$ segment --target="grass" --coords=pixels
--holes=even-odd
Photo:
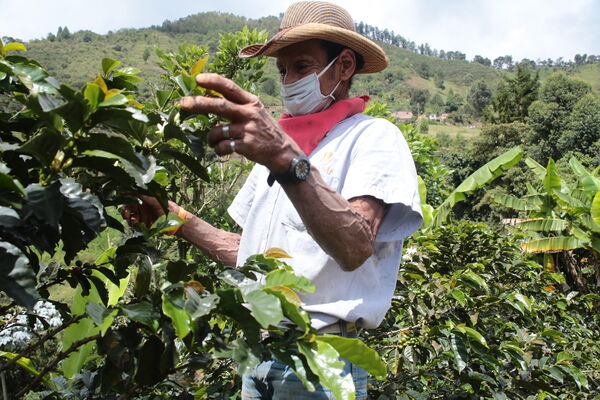
[[[591,84],[595,92],[600,94],[600,64],[590,64],[584,66],[580,68],[578,72],[574,74],[574,76],[587,82]]]
[[[454,137],[461,136],[470,139],[477,137],[481,131],[480,127],[465,126],[445,125],[437,125],[429,124],[429,135],[437,136],[439,134],[445,134],[449,135],[454,138]]]

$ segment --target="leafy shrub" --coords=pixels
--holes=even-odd
[[[528,260],[513,238],[482,224],[464,222],[440,227],[423,236],[416,237],[405,252],[392,307],[383,324],[365,339],[387,358],[389,372],[388,382],[374,382],[369,393],[373,399],[548,399],[593,399],[600,394],[600,345],[597,333],[600,326],[600,316],[593,311],[593,302],[599,296],[560,291],[560,284],[565,281],[562,274],[545,272],[541,265]]]
[[[358,340],[325,335],[317,337],[308,313],[300,309],[301,294],[315,289],[308,279],[296,276],[290,267],[277,259],[288,256],[278,248],[250,259],[245,266],[232,271],[202,258],[166,234],[183,221],[172,213],[158,219],[151,228],[139,223],[130,230],[114,213],[114,207],[137,202],[140,195],[154,196],[166,208],[168,198],[195,212],[220,204],[206,213],[218,226],[226,225],[223,203],[247,168],[243,162],[238,170],[220,168],[216,156],[204,148],[207,131],[222,120],[213,115],[187,114],[174,104],[177,99],[191,95],[220,96],[197,85],[194,77],[204,69],[220,72],[251,90],[261,81],[263,60],[235,63],[239,47],[257,41],[258,33],[246,31],[225,36],[211,64],[205,47],[181,45],[178,53],[158,53],[165,80],[145,105],[136,100],[139,69],[120,66],[120,62],[106,57],[102,62],[102,72],[79,91],[59,83],[35,61],[6,52],[25,49],[19,43],[0,44],[0,93],[21,106],[20,111],[0,113],[0,289],[13,299],[3,311],[24,307],[27,319],[44,325],[45,319],[31,312],[38,297],[51,301],[65,322],[56,327],[48,326],[41,338],[18,353],[0,352],[5,361],[0,367],[0,372],[20,366],[35,378],[10,382],[16,399],[41,388],[40,397],[125,399],[134,396],[152,398],[231,397],[239,390],[239,376],[272,356],[291,366],[309,389],[320,382],[332,390],[337,399],[350,399],[353,386],[351,376],[341,377],[340,355],[380,376],[386,372],[376,353]],[[122,238],[92,261],[81,256],[101,234],[109,230]],[[70,304],[51,300],[49,289],[66,282],[76,291]],[[62,350],[34,359],[37,349],[61,334]],[[260,336],[260,329],[270,332],[268,336]],[[52,262],[43,262],[46,255],[53,257]]]

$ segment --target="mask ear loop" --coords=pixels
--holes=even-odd
[[[341,82],[341,80],[340,80],[327,96],[327,97],[331,97],[334,101],[335,100],[335,96],[334,98],[333,94],[339,86]]]
[[[319,74],[316,76],[319,78],[330,68],[337,59],[340,56],[336,56]]]
[[[320,78],[334,63],[337,59],[340,56],[336,56],[317,76],[317,78]],[[341,82],[341,79],[331,91],[328,95],[324,96],[327,97],[331,97],[334,101],[335,99],[336,98],[332,95],[339,86]]]

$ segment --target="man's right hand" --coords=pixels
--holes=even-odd
[[[178,229],[176,235],[191,243],[204,252],[212,259],[228,266],[235,266],[240,242],[240,235],[235,233],[228,232],[214,227],[192,214],[187,213],[186,218],[186,223]],[[124,219],[131,224],[142,222],[149,228],[160,216],[166,214],[157,199],[152,197],[140,195],[138,204],[128,204],[123,208],[121,213]],[[168,211],[174,213],[178,213],[180,208],[175,202],[168,201]]]
[[[144,223],[147,227],[151,227],[152,225],[157,219],[165,214],[163,209],[157,199],[149,196],[140,195],[138,204],[129,204],[124,207],[121,212],[122,217],[130,224],[140,223],[138,222]],[[178,212],[179,206],[173,202],[169,201],[168,206],[170,212]]]

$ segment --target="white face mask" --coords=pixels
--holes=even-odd
[[[337,60],[336,56],[319,74],[313,73],[293,83],[287,84],[282,83],[280,94],[283,100],[285,106],[289,113],[293,116],[305,115],[315,113],[322,111],[330,105],[335,99],[333,94],[341,82],[340,80],[328,95],[322,95],[320,88],[320,83],[319,79],[331,66]],[[285,82],[285,76],[283,81]]]

